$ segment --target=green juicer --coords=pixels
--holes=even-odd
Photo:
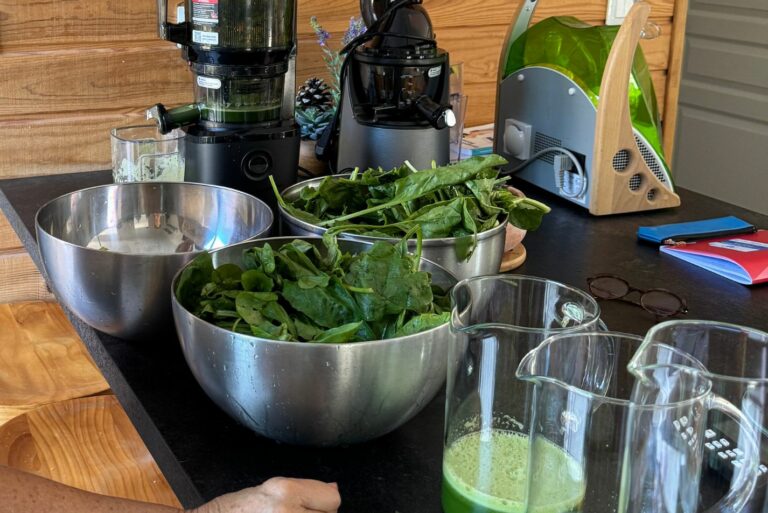
[[[589,209],[592,199],[589,181],[593,168],[593,156],[597,107],[600,99],[600,88],[609,54],[620,26],[592,26],[572,17],[552,17],[527,27],[537,0],[528,1],[521,10],[521,14],[511,28],[501,56],[495,130],[495,150],[509,159],[508,170],[530,161],[516,176]],[[673,191],[673,184],[663,151],[660,118],[651,76],[640,47],[635,52],[628,87],[629,109],[635,141],[645,163],[666,190]],[[618,155],[617,170],[627,163]],[[558,149],[569,150],[571,157]],[[580,166],[570,162],[574,157]]]
[[[158,0],[159,33],[162,38],[179,44],[192,72],[194,96],[194,103],[170,109],[158,104],[148,110],[147,115],[156,121],[162,133],[180,127],[185,133],[185,180],[227,186],[254,194],[274,206],[274,198],[267,177],[272,174],[280,188],[296,183],[300,136],[294,117],[295,60],[296,52],[296,0],[185,0],[185,21],[173,25],[167,21],[167,0]]]

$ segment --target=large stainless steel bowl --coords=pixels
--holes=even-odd
[[[457,238],[424,239],[423,243],[422,256],[434,262],[448,270],[460,280],[473,277],[498,273],[503,258],[507,221],[504,217],[497,226],[477,235],[477,245],[471,257],[463,262],[457,256]],[[327,229],[299,219],[279,207],[281,235],[321,236]],[[282,197],[288,201],[294,201],[305,187],[318,187],[323,178],[312,178],[298,183],[282,191]],[[374,242],[378,240],[384,240],[394,243],[400,239],[393,239],[366,236],[349,233],[341,233],[339,237],[347,239]],[[416,240],[410,240],[409,248],[412,252],[416,247]],[[334,175],[338,177],[347,177],[350,175]]]
[[[48,279],[58,299],[84,322],[103,332],[126,339],[141,339],[170,327],[171,316],[169,286],[176,272],[199,253],[266,234],[271,229],[273,214],[266,204],[253,196],[231,189],[203,184],[158,182],[110,185],[84,189],[56,198],[42,207],[36,215],[36,230],[42,259]]]
[[[417,414],[436,394],[446,379],[447,349],[451,335],[448,324],[414,335],[392,339],[344,344],[319,344],[275,341],[232,332],[209,323],[195,316],[181,305],[173,295],[173,313],[184,356],[193,374],[207,395],[233,418],[265,437],[292,444],[318,446],[333,446],[370,440],[392,431]],[[214,267],[230,262],[242,266],[243,250],[269,242],[275,248],[296,238],[286,237],[252,241],[213,252]],[[420,267],[432,274],[433,283],[447,289],[456,284],[456,279],[444,269],[423,259]],[[339,245],[345,252],[365,251],[372,244],[340,239]],[[301,238],[318,245],[320,238]]]

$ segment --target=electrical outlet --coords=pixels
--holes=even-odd
[[[519,160],[525,161],[529,159],[531,154],[532,138],[532,125],[513,119],[505,119],[505,130],[503,135],[504,149],[506,153]]]
[[[623,21],[630,9],[634,3],[634,0],[608,0],[606,12],[606,25],[620,25]]]

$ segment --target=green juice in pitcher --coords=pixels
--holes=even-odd
[[[529,437],[509,431],[493,430],[489,433],[474,432],[457,439],[446,451],[444,457],[442,502],[444,513],[567,513],[579,510],[585,494],[585,486],[582,468],[572,457],[555,445],[541,438],[535,439],[535,458],[529,490],[529,479],[527,465],[529,454]],[[526,495],[528,495],[528,508],[526,512]]]

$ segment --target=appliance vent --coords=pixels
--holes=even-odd
[[[612,163],[614,169],[618,172],[625,171],[629,165],[630,155],[629,151],[622,149],[614,155]]]
[[[534,139],[534,149],[533,147],[534,154],[547,148],[554,147],[562,147],[562,141],[553,137],[537,132]],[[554,161],[555,152],[548,152],[537,159],[553,165]]]
[[[668,183],[659,161],[652,149],[636,134],[634,134],[635,140],[638,148],[647,166],[662,183]]]

